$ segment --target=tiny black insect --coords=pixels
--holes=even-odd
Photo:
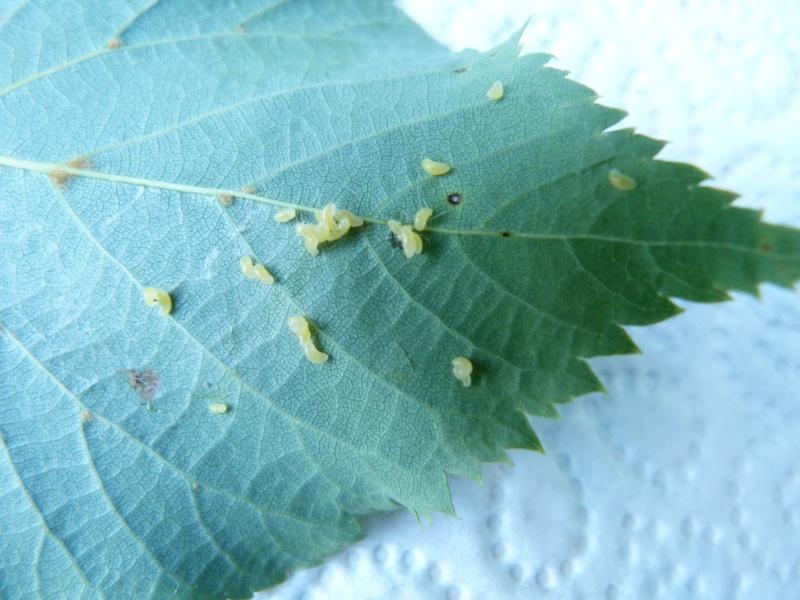
[[[462,201],[462,196],[460,193],[456,192],[448,195],[447,200],[450,204],[455,205],[459,205]]]

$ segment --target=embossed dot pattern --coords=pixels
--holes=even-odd
[[[364,599],[626,599],[651,598],[754,599],[800,599],[800,371],[800,294],[763,286],[762,301],[738,294],[731,304],[687,305],[688,312],[656,327],[628,329],[645,355],[591,360],[610,394],[585,397],[562,409],[563,420],[533,422],[549,454],[510,453],[515,465],[486,465],[483,470],[484,485],[456,478],[450,479],[458,520],[438,515],[421,525],[405,510],[365,518],[366,539],[319,568],[294,574],[286,584],[258,596],[261,600]],[[626,109],[632,115],[620,125],[672,142],[660,157],[694,163],[716,176],[715,185],[742,193],[739,205],[763,208],[766,219],[800,227],[800,12],[800,4],[786,0],[686,0],[679,2],[620,0],[490,0],[405,0],[400,4],[432,34],[455,50],[467,47],[490,48],[535,14],[524,37],[529,51],[547,51],[560,58],[552,63],[599,92],[603,103]]]

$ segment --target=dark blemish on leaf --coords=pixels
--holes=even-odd
[[[113,37],[107,44],[107,48],[110,50],[114,50],[118,49],[122,47],[123,43],[121,39],[117,37]]]
[[[160,383],[160,379],[154,371],[150,370],[128,370],[127,373],[129,377],[129,384],[134,391],[138,394],[142,401],[148,403],[152,402],[159,387]]]
[[[255,195],[258,191],[256,186],[250,185],[246,185],[241,188],[242,193],[243,192],[249,194]]]
[[[63,190],[68,189],[72,176],[66,172],[62,170],[55,170],[50,173],[50,178],[52,182],[58,189]]]
[[[90,410],[86,409],[82,411],[81,416],[81,421],[85,424],[90,423],[94,420],[94,416]]]
[[[458,192],[450,193],[447,198],[447,202],[453,205],[460,205],[463,199],[462,194]]]
[[[467,71],[467,68],[458,68],[460,69],[455,69],[453,72],[457,74],[459,74],[463,73]]]
[[[193,482],[192,486],[195,491],[199,491],[201,489],[201,485],[197,482]]]
[[[488,55],[491,57],[493,57],[497,55],[498,53],[498,51],[495,51]]]
[[[224,194],[218,194],[217,197],[222,204],[226,206],[228,206],[232,205],[234,201],[234,197],[232,195]]]
[[[504,231],[502,233],[501,231],[501,236],[504,237],[511,237],[512,234],[510,232]]]
[[[397,249],[402,249],[402,243],[394,233],[390,232],[389,237],[389,242],[392,248]]]
[[[770,243],[766,242],[765,242],[761,244],[761,249],[763,252],[767,252],[767,253],[772,251],[772,247]]]

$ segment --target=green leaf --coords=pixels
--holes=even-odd
[[[506,460],[506,448],[541,449],[524,415],[557,416],[556,405],[603,387],[582,359],[637,351],[621,326],[655,323],[679,312],[667,297],[720,302],[731,288],[755,293],[759,281],[788,286],[800,276],[800,233],[760,222],[758,213],[730,206],[735,196],[700,184],[708,177],[695,167],[652,160],[664,144],[627,131],[608,131],[625,113],[595,104],[596,94],[546,66],[547,55],[518,56],[517,36],[490,53],[450,53],[385,2],[133,2],[116,5],[29,0],[0,15],[0,427],[0,532],[0,597],[237,598],[279,582],[292,570],[319,562],[361,536],[357,515],[402,505],[425,517],[433,510],[452,512],[446,473],[480,477],[479,462]],[[330,201],[367,219],[366,225],[308,255],[293,226],[274,221],[277,210],[291,205],[305,222]],[[409,224],[423,205],[434,209],[421,254],[407,260],[386,225],[390,218]],[[305,315],[313,324],[313,341],[332,358],[322,365],[310,363],[285,323],[290,315]],[[278,281],[270,286],[244,277],[238,262],[243,255],[267,266]],[[168,290],[174,310],[164,317],[143,302],[147,285]],[[475,368],[470,388],[451,375],[451,359],[468,356]],[[450,164],[451,172],[434,178],[419,166],[425,156]],[[635,190],[617,190],[608,180],[614,168],[636,180]],[[499,79],[505,97],[490,101],[485,92]],[[229,408],[223,415],[209,411],[216,402]]]

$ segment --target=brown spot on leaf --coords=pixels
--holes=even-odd
[[[223,205],[228,206],[232,205],[234,201],[234,197],[230,195],[226,194],[218,194],[217,196],[219,200]]]
[[[68,173],[62,170],[58,169],[54,170],[50,173],[50,178],[52,182],[58,189],[63,190],[67,189],[73,176]]]
[[[122,47],[123,43],[121,39],[117,37],[114,37],[109,41],[107,45],[108,49],[113,50],[114,50],[118,49]]]
[[[81,416],[81,420],[84,424],[92,422],[94,419],[93,413],[90,410],[86,409],[82,411]]]
[[[160,379],[154,371],[150,370],[128,370],[127,373],[129,377],[129,383],[132,389],[138,394],[142,401],[148,403],[152,402],[159,387],[160,383]]]
[[[763,252],[767,252],[767,253],[772,251],[772,247],[770,243],[769,242],[765,242],[761,244],[761,249]]]

